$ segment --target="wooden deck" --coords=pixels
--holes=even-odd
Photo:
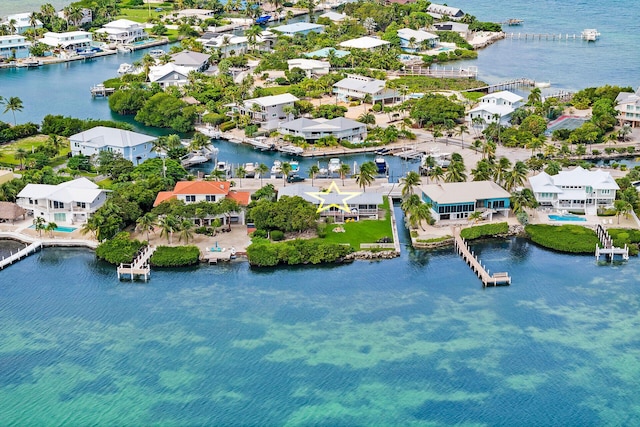
[[[506,90],[510,90],[522,87],[535,87],[535,81],[531,79],[525,78],[520,78],[506,81],[495,84],[478,87],[459,91],[462,92],[483,92],[492,93],[498,91]]]
[[[475,254],[471,251],[466,242],[460,235],[460,230],[457,226],[452,229],[454,237],[454,247],[456,251],[483,283],[483,287],[503,285],[511,285],[511,278],[507,272],[500,272],[490,275],[488,271]]]
[[[8,257],[3,257],[0,261],[0,270],[1,270],[19,260],[30,255],[30,254],[34,253],[42,248],[42,242],[37,241],[28,245],[24,248],[11,255]]]
[[[626,244],[623,248],[619,247],[614,247],[612,239],[602,225],[598,224],[596,228],[596,233],[603,247],[600,249],[600,245],[596,244],[595,253],[596,260],[599,260],[600,256],[606,256],[612,263],[615,255],[620,255],[624,261],[629,259],[628,248]]]
[[[117,268],[117,274],[119,281],[123,275],[128,275],[132,282],[136,276],[141,276],[146,283],[150,276],[150,269],[149,260],[156,248],[152,246],[145,246],[142,250],[136,257],[131,264],[127,264],[121,263]]]

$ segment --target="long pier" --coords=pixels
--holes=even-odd
[[[42,242],[37,241],[25,246],[26,247],[22,249],[6,258],[4,256],[0,262],[0,270],[1,270],[10,265],[36,252],[42,248]]]
[[[506,33],[504,37],[508,39],[519,40],[547,40],[551,41],[574,40],[584,40],[583,36],[580,34],[565,34],[543,33],[515,33]]]
[[[600,249],[600,245],[596,244],[595,254],[596,260],[599,260],[600,256],[603,255],[609,258],[612,263],[615,255],[621,255],[624,261],[629,259],[628,248],[626,244],[623,248],[619,247],[614,247],[612,239],[602,225],[598,224],[595,231],[598,238],[603,247]]]
[[[121,263],[117,268],[117,275],[120,280],[122,275],[129,275],[132,282],[135,276],[142,276],[145,282],[149,279],[150,273],[150,266],[148,262],[156,248],[152,246],[145,246],[136,257],[131,264]]]
[[[447,67],[433,67],[411,66],[405,66],[404,69],[388,73],[400,76],[425,76],[439,78],[460,78],[475,79],[478,75],[478,68],[475,66],[471,66],[467,68],[455,67],[445,68]]]
[[[454,243],[454,247],[456,251],[483,283],[483,287],[503,285],[511,285],[511,278],[507,272],[498,272],[490,275],[488,270],[483,265],[476,255],[471,251],[466,242],[460,235],[460,231],[458,227],[453,227]]]
[[[536,82],[534,80],[526,78],[519,78],[498,83],[479,87],[462,90],[459,92],[476,92],[481,91],[485,92],[490,93],[497,91],[508,90],[517,88],[522,87],[534,87]]]

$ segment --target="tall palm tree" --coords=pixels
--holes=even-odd
[[[23,167],[23,161],[27,156],[27,152],[26,150],[22,148],[18,148],[14,154],[14,158],[20,162],[20,169],[24,168]]]
[[[445,173],[441,166],[436,166],[429,171],[429,176],[437,183],[439,183],[439,181],[444,179],[445,175]]]
[[[166,178],[166,158],[169,147],[168,138],[165,136],[162,136],[153,141],[152,142],[153,146],[151,150],[152,151],[157,153],[161,156],[162,160],[162,174],[163,178]]]
[[[157,217],[149,212],[142,216],[137,219],[136,224],[136,229],[142,233],[146,233],[147,237],[147,243],[150,239],[149,233],[154,231],[156,224]]]
[[[313,187],[314,183],[314,179],[316,175],[320,172],[320,168],[316,165],[311,165],[308,171],[308,174],[311,179],[311,184]]]
[[[38,233],[40,237],[41,237],[43,229],[44,231],[46,224],[45,218],[41,217],[37,217],[33,219],[33,224],[35,229]]]
[[[343,187],[345,186],[345,179],[347,175],[351,172],[351,169],[349,165],[345,163],[341,163],[340,168],[339,166],[338,172],[342,181]]]
[[[243,165],[239,165],[235,170],[235,176],[239,178],[239,184],[241,188],[242,186],[242,178],[244,178],[246,176],[247,172]]]
[[[414,171],[409,171],[405,177],[401,178],[400,182],[403,184],[401,192],[403,198],[405,198],[414,195],[414,187],[421,185],[421,178],[419,174]]]
[[[533,192],[527,188],[512,193],[511,198],[511,205],[513,209],[514,213],[519,214],[518,213],[522,212],[527,208],[535,208],[538,204],[536,200]]]
[[[493,170],[494,174],[493,179],[497,184],[503,184],[504,180],[505,173],[510,169],[511,163],[509,159],[505,157],[501,157],[498,162],[494,166]]]
[[[467,176],[465,172],[466,168],[463,162],[456,161],[452,161],[448,167],[445,176],[445,182],[463,182],[467,180]]]
[[[266,164],[262,163],[260,163],[256,168],[256,172],[259,174],[261,182],[261,188],[263,185],[263,179],[264,175],[268,173],[270,169],[269,168]]]
[[[48,232],[51,238],[52,236],[53,238],[53,233],[58,227],[56,223],[54,222],[48,222],[44,228],[44,231]]]
[[[287,179],[292,169],[292,167],[290,163],[288,162],[283,162],[281,166],[282,175],[283,175],[284,186],[286,186]]]
[[[173,233],[179,229],[179,223],[178,218],[171,214],[170,214],[163,217],[158,220],[158,225],[161,231],[160,234],[161,237],[166,236],[169,244],[172,244],[172,239]]]
[[[468,127],[466,125],[462,124],[460,124],[457,129],[456,134],[458,136],[460,136],[461,140],[461,147],[464,148],[464,134],[468,131]]]
[[[193,229],[194,225],[192,221],[187,219],[184,219],[179,225],[178,232],[179,230],[179,241],[181,241],[183,237],[185,239],[185,243],[189,243],[189,239],[193,239]]]
[[[366,187],[371,185],[371,183],[375,180],[375,176],[377,173],[377,169],[376,164],[370,161],[363,163],[360,167],[359,172],[355,175],[356,182],[363,190],[363,192],[366,192]]]
[[[189,149],[193,151],[197,151],[201,150],[210,146],[211,142],[210,138],[200,132],[195,132],[192,138],[189,143]]]
[[[14,120],[14,125],[17,125],[15,113],[17,111],[22,111],[23,107],[22,100],[18,97],[11,97],[7,99],[5,98],[0,99],[0,103],[6,105],[3,113],[7,113],[8,111],[12,111]]]

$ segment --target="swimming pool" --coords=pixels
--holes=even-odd
[[[586,218],[580,216],[572,215],[548,215],[548,218],[552,221],[574,221],[578,222],[582,221],[586,221]]]
[[[78,229],[77,228],[71,227],[62,226],[58,226],[54,231],[59,232],[64,232],[69,233],[74,231]],[[27,228],[34,229],[35,229],[35,225],[32,225]]]

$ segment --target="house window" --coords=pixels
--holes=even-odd
[[[76,202],[76,207],[78,207],[84,209],[86,208],[86,203],[84,202]]]
[[[28,201],[29,204],[34,204],[34,202],[32,198],[29,198]]]
[[[206,195],[205,201],[206,200],[208,202],[215,202],[216,200],[216,196],[214,195]]]
[[[603,189],[602,191],[601,189],[601,194],[604,195],[608,195],[610,194],[610,190],[608,189]]]
[[[56,201],[53,201],[53,205],[54,209],[63,209],[64,207],[64,203]]]
[[[186,203],[187,202],[195,202],[196,200],[195,195],[189,195],[185,196]]]

